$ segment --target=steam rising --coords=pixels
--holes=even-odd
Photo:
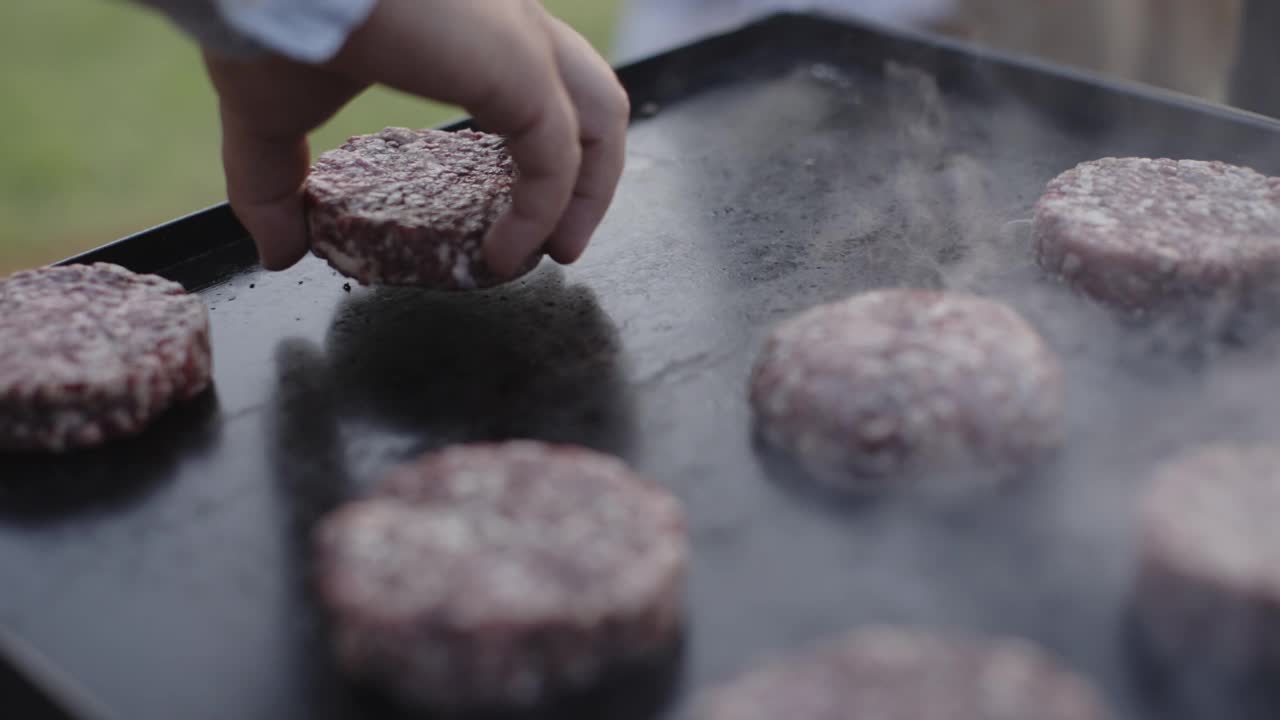
[[[1109,155],[1213,156],[1190,148],[1178,127],[1143,126],[1139,132],[1074,127],[1010,93],[991,91],[975,96],[942,88],[930,73],[894,62],[876,72],[808,65],[771,81],[735,87],[663,112],[725,118],[725,124],[669,123],[661,136],[638,127],[631,151],[647,159],[629,182],[644,182],[651,167],[668,167],[685,181],[668,189],[672,205],[653,214],[716,207],[676,230],[710,268],[743,267],[748,281],[769,292],[738,293],[740,278],[699,279],[700,287],[734,293],[756,330],[743,342],[743,372],[766,329],[782,316],[884,285],[947,288],[1001,299],[1019,310],[1045,337],[1062,361],[1068,385],[1070,435],[1060,456],[1004,493],[957,504],[879,503],[848,509],[821,497],[773,504],[767,516],[744,510],[715,529],[718,538],[750,525],[742,561],[777,587],[805,587],[787,602],[753,597],[744,585],[742,607],[725,609],[725,622],[762,612],[785,619],[756,641],[758,654],[790,648],[797,636],[821,637],[858,622],[912,622],[1022,635],[1039,642],[1098,683],[1118,707],[1118,718],[1223,718],[1225,698],[1193,683],[1159,691],[1179,707],[1156,709],[1142,685],[1150,666],[1136,659],[1127,616],[1134,568],[1133,507],[1152,468],[1180,449],[1211,441],[1275,441],[1280,430],[1280,342],[1260,324],[1242,335],[1232,314],[1213,307],[1165,317],[1125,318],[1043,275],[1034,262],[1029,231],[1033,207],[1048,179],[1081,161]],[[708,666],[740,669],[752,656],[722,656],[706,647]],[[701,582],[732,588],[737,576],[719,568],[703,568]],[[733,488],[701,489],[696,497],[740,497],[752,491],[739,479]],[[810,546],[804,559],[787,554],[794,543]],[[838,611],[831,608],[834,597],[850,598]],[[722,504],[703,518],[728,513]],[[813,518],[814,505],[830,510]]]

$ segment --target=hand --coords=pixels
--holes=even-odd
[[[219,97],[223,136],[223,159],[230,205],[256,242],[263,267],[283,270],[301,259],[308,248],[301,189],[311,162],[305,137],[370,84],[380,83],[402,91],[465,108],[484,130],[504,135],[519,171],[511,210],[494,225],[485,241],[486,261],[500,275],[513,275],[532,254],[544,250],[557,262],[570,263],[579,258],[611,202],[624,165],[629,102],[607,62],[574,30],[548,14],[536,0],[383,0],[332,61],[317,67],[276,57],[252,61],[234,61],[206,55],[206,66]]]

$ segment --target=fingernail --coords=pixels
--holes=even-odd
[[[571,226],[562,234],[558,235],[552,243],[548,244],[548,248],[553,252],[552,257],[562,264],[571,264],[580,259],[589,246],[594,234],[593,229],[583,229],[579,222],[577,229]]]
[[[525,269],[532,259],[543,252],[542,246],[538,246],[526,252],[520,249],[527,244],[520,241],[529,237],[529,233],[523,233],[508,219],[503,219],[496,224],[485,238],[482,245],[486,261],[493,273],[503,279],[511,279]]]

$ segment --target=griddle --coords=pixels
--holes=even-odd
[[[1232,698],[1154,669],[1131,632],[1134,502],[1150,467],[1179,448],[1210,440],[1274,441],[1280,380],[1274,334],[1260,330],[1230,340],[1176,323],[1118,317],[1039,275],[1028,248],[1027,219],[1045,181],[1081,160],[1127,154],[1220,159],[1280,175],[1280,123],[1157,91],[1103,80],[930,37],[814,16],[789,13],[620,69],[635,106],[627,170],[615,204],[583,261],[564,269],[546,261],[532,276],[500,289],[467,295],[355,287],[313,257],[280,274],[262,271],[244,231],[221,205],[71,259],[111,262],[176,279],[208,301],[213,322],[215,389],[130,442],[64,458],[9,455],[0,464],[0,644],[13,668],[80,720],[388,718],[378,696],[343,682],[329,659],[325,625],[308,589],[308,535],[318,515],[361,492],[394,464],[451,443],[521,437],[577,443],[617,455],[678,493],[689,510],[694,551],[686,642],[671,662],[543,715],[558,718],[678,718],[694,694],[763,658],[863,624],[897,623],[1025,637],[1041,644],[1097,684],[1125,719],[1242,717]],[[771,324],[803,309],[878,286],[958,288],[1004,299],[1032,319],[1063,359],[1069,388],[1070,439],[1061,455],[1000,491],[853,501],[822,493],[754,441],[744,388],[754,355]]]

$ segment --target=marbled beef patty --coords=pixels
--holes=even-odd
[[[98,263],[49,267],[19,272],[0,280],[0,450],[63,451],[100,445],[113,439],[139,433],[168,408],[205,390],[211,382],[212,362],[207,308],[199,297],[186,292],[181,285],[157,276],[134,273],[117,265]]]
[[[1190,450],[1166,462],[1155,472],[1141,505],[1139,578],[1136,594],[1137,615],[1146,640],[1158,653],[1175,663],[1194,661],[1198,666],[1215,665],[1224,670],[1280,669],[1280,529],[1274,510],[1280,507],[1280,449],[1263,446],[1212,445]]]
[[[509,208],[516,169],[502,137],[473,131],[412,130],[390,127],[376,134],[353,137],[340,147],[319,155],[305,183],[305,201],[312,251],[340,272],[364,284],[408,285],[443,290],[470,290],[499,284],[483,259],[482,242],[491,225]],[[530,271],[541,257],[536,255],[520,274]]]
[[[585,689],[611,670],[651,661],[676,647],[681,626],[688,544],[681,504],[662,487],[641,478],[616,459],[583,449],[524,441],[451,447],[393,471],[370,497],[344,506],[324,520],[315,536],[320,597],[332,613],[338,660],[349,673],[380,686],[411,705],[444,710],[507,709],[539,704],[563,693]]]
[[[970,468],[996,478],[1037,459],[1060,443],[1063,432],[1063,390],[1059,363],[1038,334],[1017,312],[1002,303],[959,293],[917,290],[890,289],[868,292],[840,302],[815,307],[779,324],[769,335],[750,380],[750,399],[761,436],[788,453],[819,479],[839,488],[866,488],[887,477],[910,472]]]
[[[1104,720],[1109,714],[1094,688],[1032,645],[1022,640],[968,637],[908,628],[876,627],[858,630],[806,650],[769,659],[722,686],[705,693],[695,704],[693,720],[1008,720]]]
[[[1039,265],[1100,302],[1130,310],[1154,310],[1185,298],[1213,299],[1235,305],[1280,278],[1280,179],[1267,177],[1247,168],[1210,161],[1134,158],[1106,158],[1080,164],[1051,180],[1036,207],[1033,230]]]

